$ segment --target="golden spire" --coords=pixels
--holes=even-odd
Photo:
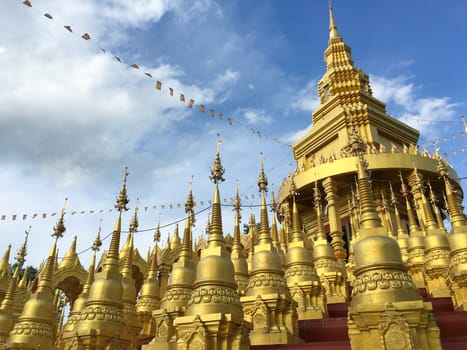
[[[196,204],[192,193],[193,181],[193,175],[189,184],[190,184],[189,193],[185,202],[185,212],[189,215],[191,216],[191,224],[193,227],[196,221],[194,212],[194,208]]]
[[[382,228],[381,222],[379,217],[376,211],[372,194],[367,173],[367,164],[363,156],[361,155],[357,164],[358,176],[358,191],[360,199],[360,205],[361,211],[360,222],[360,238],[364,238],[361,234],[364,232],[370,235],[373,228]]]
[[[241,243],[240,226],[241,214],[240,215],[241,207],[241,200],[239,194],[239,187],[237,182],[236,190],[236,194],[233,203],[233,209],[235,213],[234,235],[231,255],[231,259],[234,266],[235,274],[235,279],[238,287],[237,290],[240,295],[244,295],[247,287],[248,281],[248,264],[246,260],[244,251],[243,247]]]
[[[11,249],[11,244],[9,244],[0,262],[0,277],[4,274],[8,274],[6,275],[10,276],[10,266],[9,261]]]
[[[407,234],[403,228],[402,222],[400,214],[398,207],[398,202],[395,194],[393,190],[392,184],[391,182],[389,183],[390,189],[390,195],[391,193],[390,202],[393,207],[394,207],[394,211],[396,220],[396,224],[397,236],[398,239],[403,238],[408,238]]]
[[[195,280],[196,274],[193,259],[192,234],[191,229],[192,225],[191,220],[192,217],[188,209],[185,225],[183,237],[178,258],[173,264],[171,273],[168,284],[167,290],[161,304],[161,309],[165,309],[168,313],[179,312],[184,307],[185,307],[193,289],[193,283]]]
[[[429,188],[430,198],[430,200],[435,216],[438,227],[445,233],[447,233],[447,231],[444,225],[440,210],[438,206],[438,201],[431,185],[431,183],[428,179],[427,183]]]
[[[8,338],[10,332],[13,328],[14,324],[14,308],[15,294],[17,289],[17,285],[19,277],[19,273],[25,260],[27,240],[31,227],[29,227],[29,231],[25,231],[26,235],[24,243],[18,251],[18,253],[16,257],[17,263],[13,276],[9,283],[8,288],[4,297],[0,304],[0,346],[6,342]],[[23,273],[26,274],[26,271]]]
[[[79,261],[79,260],[78,256],[76,252],[77,236],[75,235],[69,249],[62,260],[59,265],[59,269],[70,268],[74,268]]]
[[[27,255],[27,244],[29,235],[31,230],[31,226],[30,225],[27,231],[25,231],[25,238],[23,243],[17,253],[16,260],[17,262],[20,266],[21,269],[24,263],[25,259],[25,258]]]
[[[445,183],[446,205],[447,205],[450,217],[450,221],[452,228],[452,233],[463,232],[467,232],[465,215],[462,212],[460,208],[459,203],[454,194],[452,188],[452,186],[449,180],[448,175],[447,168],[443,162],[440,159],[438,162],[438,170]]]
[[[281,258],[283,265],[285,265],[285,257],[280,244],[279,235],[277,226],[276,215],[276,210],[277,208],[274,196],[274,191],[272,191],[271,196],[271,203],[270,205],[272,214],[271,231],[271,236],[273,245],[277,250]]]
[[[178,222],[175,226],[173,235],[170,241],[170,245],[171,249],[176,251],[177,250],[180,248],[181,242],[180,236],[179,233],[179,227]]]
[[[388,204],[386,198],[385,190],[381,188],[381,217],[380,217],[389,237],[394,238],[392,239],[397,239],[397,238],[394,232],[392,220],[389,211]]]
[[[161,237],[160,224],[160,220],[159,220],[155,231],[154,234],[153,240],[156,242],[159,242]]]
[[[194,288],[188,301],[185,315],[189,316],[204,315],[214,313],[231,314],[232,320],[235,324],[240,324],[243,318],[243,314],[236,288],[234,266],[226,249],[223,235],[220,197],[218,183],[224,181],[223,175],[225,171],[221,164],[219,153],[220,140],[218,140],[216,148],[216,157],[212,167],[210,179],[214,182],[215,187],[209,236],[208,239],[208,247],[201,251],[201,256],[196,268],[196,279],[193,285]],[[207,298],[200,297],[210,289],[211,289],[217,294]],[[216,303],[217,297],[221,297],[223,303]]]
[[[323,227],[321,199],[321,193],[318,186],[318,182],[315,180],[314,199],[317,222],[317,237],[314,244],[312,252],[313,256],[313,261],[319,280],[316,276],[314,281],[318,281],[323,285],[327,286],[324,291],[326,295],[326,301],[328,304],[345,302],[347,298],[347,294],[344,275],[343,277],[342,272],[338,266],[336,257],[332,248],[328,241]]]
[[[119,250],[121,231],[121,216],[123,211],[128,210],[126,206],[129,202],[126,190],[126,181],[129,174],[126,167],[125,169],[122,187],[116,201],[115,207],[119,211],[111,238],[109,249],[101,271],[95,275],[94,281],[91,286],[89,296],[81,313],[81,316],[75,327],[78,340],[85,347],[89,347],[91,342],[97,341],[101,344],[115,344],[115,346],[127,347],[130,343],[122,337],[116,339],[114,335],[123,333],[125,325],[123,318],[123,305],[122,301],[123,291],[122,276],[119,270]],[[99,334],[94,336],[96,330],[100,330]],[[110,319],[109,314],[113,315]]]
[[[336,26],[332,10],[332,1],[330,0],[329,1],[328,3],[329,7],[330,24],[329,31],[330,29],[330,34],[329,39],[339,38],[340,36],[338,32],[337,26]]]
[[[128,200],[126,185],[127,177],[129,174],[128,169],[126,166],[124,174],[122,187],[119,194],[116,198],[116,202],[115,207],[119,212],[126,211],[128,210],[127,205],[129,202],[129,198]]]
[[[52,282],[53,270],[56,258],[57,250],[56,248],[58,239],[62,237],[66,229],[64,225],[64,217],[67,205],[66,199],[65,204],[62,210],[61,215],[55,226],[52,235],[55,239],[42,274],[41,274],[37,289],[30,297],[24,306],[22,313],[15,324],[10,334],[5,349],[19,348],[24,348],[35,349],[39,348],[48,349],[55,349],[54,338],[56,323],[56,308],[55,308]],[[41,333],[32,332],[31,329],[40,329]],[[25,333],[25,329],[30,330]]]
[[[95,270],[96,254],[102,244],[100,237],[101,231],[101,225],[100,223],[96,237],[91,248],[93,250],[93,254],[91,260],[88,270],[87,277],[83,287],[82,291],[78,297],[74,302],[68,318],[63,330],[62,338],[63,338],[65,343],[68,343],[68,339],[73,338],[76,324],[80,318],[81,312],[83,309],[88,298],[91,286],[94,281]]]
[[[152,250],[147,278],[145,280],[142,286],[139,301],[143,298],[150,298],[154,300],[159,300],[159,291],[157,278],[158,266],[157,261],[158,257],[157,253],[158,249],[157,243],[156,241]],[[137,305],[138,311],[146,305],[143,304]]]
[[[415,215],[412,207],[409,201],[409,197],[410,191],[408,190],[401,173],[399,171],[399,176],[401,180],[401,193],[404,198],[405,198],[408,220],[410,236],[422,236],[423,234],[418,225],[416,221]]]
[[[317,219],[317,240],[326,240],[326,235],[325,235],[322,221],[321,204],[321,194],[319,190],[317,181],[315,181],[314,198],[315,204],[315,208]],[[295,200],[294,201],[294,211],[296,211],[296,207]],[[298,210],[297,213],[298,215]]]
[[[10,281],[8,288],[0,306],[0,346],[6,342],[8,338],[10,332],[13,328],[14,324],[14,315],[13,311],[14,303],[14,297],[16,290],[19,273],[20,265],[18,264],[15,269],[13,277]]]
[[[139,324],[136,308],[136,297],[137,293],[135,285],[135,281],[133,278],[133,270],[132,266],[134,247],[134,234],[132,231],[129,238],[128,251],[124,259],[123,266],[121,271],[123,288],[122,298],[123,306],[123,319],[125,326],[122,332],[121,337],[130,343],[129,348],[134,349],[136,346],[137,336],[141,328]],[[136,218],[133,228],[135,231],[137,228],[137,218],[135,214],[134,218]],[[138,212],[136,208],[135,213]]]
[[[153,248],[149,266],[148,274],[141,288],[138,300],[136,304],[136,308],[142,329],[140,334],[142,338],[151,336],[152,320],[152,312],[160,307],[160,298],[159,281],[157,277],[158,269],[157,261],[158,251],[157,241],[156,241]]]
[[[216,157],[211,168],[211,174],[210,178],[215,184],[215,189],[211,215],[210,230],[208,240],[208,246],[224,245],[224,241],[222,229],[222,225],[221,206],[219,190],[218,186],[219,182],[226,181],[223,177],[225,170],[222,165],[219,154],[219,145],[222,143],[219,139],[216,146]]]
[[[427,230],[427,234],[429,234],[433,233],[439,229],[438,225],[433,216],[430,206],[426,197],[423,190],[423,184],[418,172],[417,168],[414,168],[414,170],[416,181],[417,186],[420,188],[420,193],[422,201],[422,206],[425,222],[424,220],[424,224]]]
[[[187,215],[185,225],[184,233],[181,247],[179,257],[179,259],[185,259],[192,260],[193,245],[192,242],[192,233],[191,228],[193,224],[192,220],[193,218],[193,211],[194,201],[192,193],[192,184],[190,181],[190,189],[189,194],[185,203],[185,211]]]
[[[267,208],[265,194],[268,189],[268,183],[267,178],[264,172],[264,158],[261,153],[261,168],[259,176],[258,181],[259,192],[261,193],[261,198],[260,221],[260,230],[258,238],[258,244],[270,243],[272,242],[269,225]]]
[[[137,202],[136,202],[134,214],[130,222],[129,231],[131,233],[133,233],[137,232],[139,224],[138,217],[139,204],[139,200],[137,197]]]
[[[273,245],[269,229],[268,216],[265,195],[267,188],[267,179],[264,173],[263,158],[261,156],[261,169],[258,181],[258,186],[261,193],[261,215],[260,230],[258,244],[254,247],[254,251],[251,262],[249,282],[245,297],[242,297],[242,302],[245,312],[245,319],[253,324],[253,329],[250,334],[251,344],[255,345],[275,343],[281,343],[280,338],[287,339],[293,343],[299,339],[295,339],[296,331],[295,325],[297,321],[293,302],[284,276],[284,272],[281,259],[279,253]],[[254,322],[255,312],[259,308],[263,308],[262,315],[266,323],[258,327]],[[270,309],[264,305],[277,305],[275,309]],[[277,335],[272,333],[278,331]]]
[[[295,196],[292,197],[293,202],[292,207],[293,205],[292,212],[292,233],[291,242],[299,242],[303,241],[303,234],[298,211],[297,207],[296,202]]]
[[[21,279],[18,285],[18,288],[21,289],[25,289],[27,287],[28,283],[27,276],[29,268],[30,267],[25,267],[22,278]]]

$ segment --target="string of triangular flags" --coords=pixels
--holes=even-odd
[[[278,137],[273,137],[258,129],[254,128],[240,120],[225,115],[221,112],[217,111],[213,108],[209,107],[202,103],[198,104],[193,98],[187,97],[184,93],[178,92],[176,93],[173,87],[167,86],[165,89],[165,84],[159,80],[156,80],[154,86],[156,90],[167,92],[171,97],[179,96],[179,101],[186,104],[188,108],[195,109],[195,105],[199,113],[208,113],[211,118],[222,121],[226,121],[229,126],[237,125],[252,133],[252,134],[261,139],[269,140],[286,147],[290,147],[290,145],[281,141]],[[140,71],[140,65],[136,63],[127,64],[122,56],[113,55],[113,59],[117,62],[128,66],[140,72],[150,79],[155,79],[151,72]],[[83,40],[90,41],[92,36],[87,32],[86,32],[80,36]],[[64,25],[63,28],[72,34],[76,34],[73,28],[69,25]],[[55,19],[48,11],[43,16],[52,21]],[[110,51],[101,46],[98,46],[100,50],[103,54],[109,54]],[[32,8],[32,3],[28,0],[21,2],[26,6]]]
[[[224,114],[206,106],[207,105],[199,103],[198,108],[199,113],[204,113],[208,112],[209,116],[213,119],[223,120],[227,121],[228,125],[237,125],[242,127],[256,136],[262,139],[269,140],[284,146],[291,147],[289,144],[282,142],[279,138],[270,136],[262,131],[231,117],[224,116]],[[179,96],[179,101],[187,104],[187,108],[194,109],[197,104],[193,98],[188,97],[183,93],[175,93],[174,88],[169,86],[165,89],[162,87],[166,85],[157,79],[154,86],[156,90],[168,92],[170,96]],[[459,123],[459,121],[451,120],[429,120],[415,116],[411,117],[404,117],[405,121],[414,120],[418,123],[429,123],[430,125],[433,123]],[[124,64],[136,70],[140,70],[140,65],[137,63],[126,64],[124,59],[120,56],[114,55],[113,57],[115,61],[121,64]],[[467,124],[463,116],[462,117],[464,131],[461,132],[462,139],[467,132]],[[86,32],[79,36],[84,40],[91,41],[91,35],[87,32]],[[64,25],[63,28],[72,34],[76,34],[70,25]],[[44,13],[44,17],[50,20],[54,20],[54,17],[48,12]],[[155,79],[152,73],[148,72],[141,72],[150,79]],[[28,0],[21,2],[26,6],[32,8],[32,3]],[[98,46],[101,52],[105,54],[110,52],[101,46]],[[453,151],[450,155],[455,155],[458,151]],[[446,140],[449,138],[445,136],[442,140]],[[451,138],[455,139],[454,133]],[[442,154],[449,154],[447,151]]]
[[[41,212],[30,214],[26,213],[22,214],[0,214],[0,221],[12,221],[34,219],[46,219],[49,217],[53,217],[60,214],[60,212],[53,212],[39,211]],[[159,211],[174,210],[184,208],[184,204],[180,202],[178,203],[162,204],[154,205],[140,206],[140,210],[145,212],[152,211]],[[115,211],[115,209],[84,210],[72,209],[67,210],[67,214],[72,216],[90,214],[107,214]],[[208,207],[212,205],[212,200],[203,200],[195,202],[198,207]],[[259,195],[251,194],[245,194],[240,197],[248,201],[260,199]],[[229,199],[225,198],[222,199],[222,204],[229,207],[234,199],[233,197]],[[251,207],[256,206],[254,205],[245,205]]]

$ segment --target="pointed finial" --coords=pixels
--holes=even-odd
[[[131,233],[136,233],[139,225],[138,217],[139,205],[139,198],[137,198],[134,214],[130,222],[129,231]]]
[[[101,239],[102,219],[100,219],[100,223],[96,237],[91,248],[94,252],[95,252],[99,251],[100,247],[101,247],[102,243]]]
[[[318,187],[318,183],[319,182],[315,181],[314,196],[315,205],[315,209],[316,209],[320,208],[321,198],[321,193]]]
[[[121,212],[123,211],[127,211],[128,210],[127,205],[129,201],[127,194],[126,185],[127,177],[129,174],[128,169],[126,166],[124,174],[122,187],[118,196],[116,199],[116,203],[115,208]]]
[[[399,176],[401,180],[401,193],[404,198],[407,198],[410,192],[409,191],[405,183],[402,175],[400,171],[399,174]]]
[[[275,196],[274,189],[271,193],[271,201],[270,206],[271,210],[274,214],[274,216],[277,210],[277,204],[275,200]]]
[[[154,236],[153,241],[156,242],[160,242],[161,235],[160,228],[160,220],[159,220],[155,231],[154,234]]]
[[[21,268],[24,263],[27,252],[27,244],[29,235],[31,230],[31,226],[30,225],[27,231],[25,231],[25,238],[23,243],[17,253],[16,260],[20,266]]]
[[[185,211],[190,217],[190,225],[195,227],[195,223],[194,208],[196,204],[196,203],[194,199],[192,191],[193,185],[193,174],[189,183],[189,193],[185,202]]]
[[[398,202],[394,192],[393,189],[392,184],[393,183],[389,182],[390,190],[391,197],[390,198],[391,205],[396,206],[397,206]]]
[[[224,181],[223,175],[225,171],[224,167],[222,166],[220,157],[219,152],[219,147],[221,143],[222,145],[222,141],[219,134],[217,134],[218,138],[218,140],[216,144],[216,155],[215,159],[211,168],[211,173],[210,180],[217,184]]]
[[[428,179],[427,184],[429,189],[430,195],[430,200],[433,205],[437,205],[436,204],[438,201],[431,185],[431,183]]]
[[[438,159],[437,169],[441,177],[445,177],[449,175],[449,173],[448,169],[446,165],[442,160],[440,156]]]
[[[268,181],[266,176],[264,172],[264,162],[265,158],[262,152],[261,151],[260,156],[261,168],[257,184],[258,184],[259,190],[259,192],[267,192],[268,185]]]
[[[240,211],[242,210],[241,207],[241,199],[239,193],[239,185],[238,180],[237,178],[236,185],[236,193],[235,197],[232,202],[233,204],[233,209],[236,213],[237,216],[239,220],[241,220],[241,216]]]
[[[292,176],[290,180],[289,195],[293,198],[298,195],[297,188],[294,180],[294,176]]]
[[[330,15],[330,40],[339,37],[339,34],[335,22],[333,14],[332,5],[332,1],[330,0],[328,0],[329,11]]]
[[[63,237],[63,233],[67,230],[66,229],[64,225],[64,215],[65,215],[68,204],[67,202],[67,198],[65,198],[65,202],[61,212],[61,215],[59,219],[54,227],[54,231],[51,235],[51,236],[56,238],[57,239]]]

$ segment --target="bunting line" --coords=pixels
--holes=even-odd
[[[60,212],[49,212],[42,211],[32,214],[0,214],[0,222],[7,221],[17,221],[31,219],[46,219],[60,214]],[[158,210],[163,211],[167,210],[182,209],[184,204],[180,202],[178,203],[162,204],[154,205],[140,206],[140,210],[146,212],[154,210]],[[82,210],[74,209],[70,209],[66,212],[71,216],[89,214],[108,214],[116,211],[116,209]],[[203,200],[195,202],[197,206],[208,207],[212,206],[212,200]],[[250,194],[245,194],[241,196],[245,200],[255,200],[260,199],[260,195]],[[223,198],[221,204],[224,206],[232,206],[233,197],[229,198]],[[251,207],[257,206],[253,204],[244,206]]]
[[[209,115],[212,119],[225,120],[230,126],[235,125],[241,126],[246,130],[250,132],[258,138],[274,142],[283,146],[290,147],[292,145],[282,142],[279,138],[271,136],[246,124],[240,120],[236,120],[229,117],[224,117],[223,113],[215,111],[215,109],[209,108]],[[195,109],[196,104],[198,107],[198,112],[204,114],[207,109],[206,105],[201,103],[197,105],[195,100],[191,98],[186,97],[184,93],[179,93],[179,98],[180,102],[186,103],[188,108]],[[155,79],[152,74],[153,73],[140,71],[140,65],[136,63],[125,63],[125,60],[121,57],[113,54],[113,58],[117,62],[125,65],[141,72],[150,79]],[[415,117],[404,117],[405,121],[414,120],[418,123],[421,122],[432,124],[433,123],[458,123],[461,121],[449,120],[431,120]],[[463,126],[463,130],[460,135],[463,139],[467,131],[467,124],[463,115],[461,116]],[[154,86],[156,90],[157,90],[162,92],[164,83],[157,79]],[[84,40],[91,41],[92,38],[88,31],[79,36]],[[55,21],[55,18],[48,12],[46,12],[42,15],[49,20]],[[72,34],[76,34],[70,25],[64,25],[63,28]],[[449,154],[454,156],[457,154],[457,150],[442,153],[446,158]],[[21,3],[29,8],[33,8],[31,1],[26,0]],[[169,86],[167,90],[172,97],[178,95],[174,93],[174,88]],[[110,54],[109,51],[101,46],[98,46],[99,50],[104,54]],[[445,135],[442,140],[446,143],[449,138]],[[456,134],[452,134],[452,139],[456,138]],[[460,151],[464,153],[464,146]],[[430,143],[436,141],[429,141]]]
[[[230,126],[237,125],[241,126],[250,131],[258,138],[274,142],[282,146],[291,147],[291,145],[281,141],[279,138],[270,136],[262,131],[246,125],[240,121],[228,116],[224,116],[223,112],[216,111],[215,109],[209,108],[209,115],[212,119],[216,119],[220,121],[225,121]],[[170,96],[179,96],[179,101],[186,104],[189,109],[197,109],[199,113],[204,113],[208,108],[205,104],[199,103],[199,106],[194,99],[189,97],[186,97],[184,93],[178,93],[176,94],[173,87],[168,86],[167,90]],[[138,71],[142,74],[151,79],[155,79],[152,73],[140,70],[140,65],[137,63],[126,63],[123,57],[115,55],[113,55],[113,59],[117,62]],[[154,85],[155,89],[162,92],[165,84],[157,79]],[[92,41],[92,37],[87,31],[80,36],[83,40]],[[69,32],[69,33],[78,35],[70,25],[64,25],[63,28]],[[42,15],[51,21],[57,20],[48,11]],[[102,54],[111,55],[110,51],[99,45],[98,48]],[[30,8],[33,8],[32,3],[28,0],[26,0],[21,3]]]

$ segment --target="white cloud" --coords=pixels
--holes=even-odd
[[[281,142],[283,142],[289,144],[293,144],[300,139],[305,136],[312,126],[312,124],[311,124],[307,126],[307,127],[300,130],[289,133],[281,137]]]
[[[441,130],[433,127],[433,122],[444,121],[452,121],[456,116],[455,108],[459,105],[451,101],[448,97],[420,96],[421,87],[417,87],[413,83],[409,82],[409,78],[405,76],[400,76],[393,78],[388,78],[377,76],[371,76],[371,83],[374,96],[389,105],[394,104],[397,108],[397,114],[395,117],[417,129],[427,138],[432,138],[439,134]],[[392,114],[390,109],[388,114]],[[441,124],[438,125],[443,128]]]
[[[267,113],[264,109],[244,108],[246,109],[241,109],[237,110],[235,114],[238,115],[243,116],[243,118],[250,124],[254,124],[252,125],[263,123],[270,123],[272,120],[271,116],[267,114]]]
[[[305,87],[300,90],[296,96],[292,101],[290,105],[291,109],[297,111],[302,111],[311,112],[315,110],[319,106],[320,102],[319,98],[317,95],[317,86],[316,80],[310,80]]]
[[[107,19],[123,24],[134,26],[138,26],[150,21],[159,21],[162,16],[168,11],[170,10],[170,2],[165,0],[133,0],[129,1],[125,0],[104,0],[101,12]]]

